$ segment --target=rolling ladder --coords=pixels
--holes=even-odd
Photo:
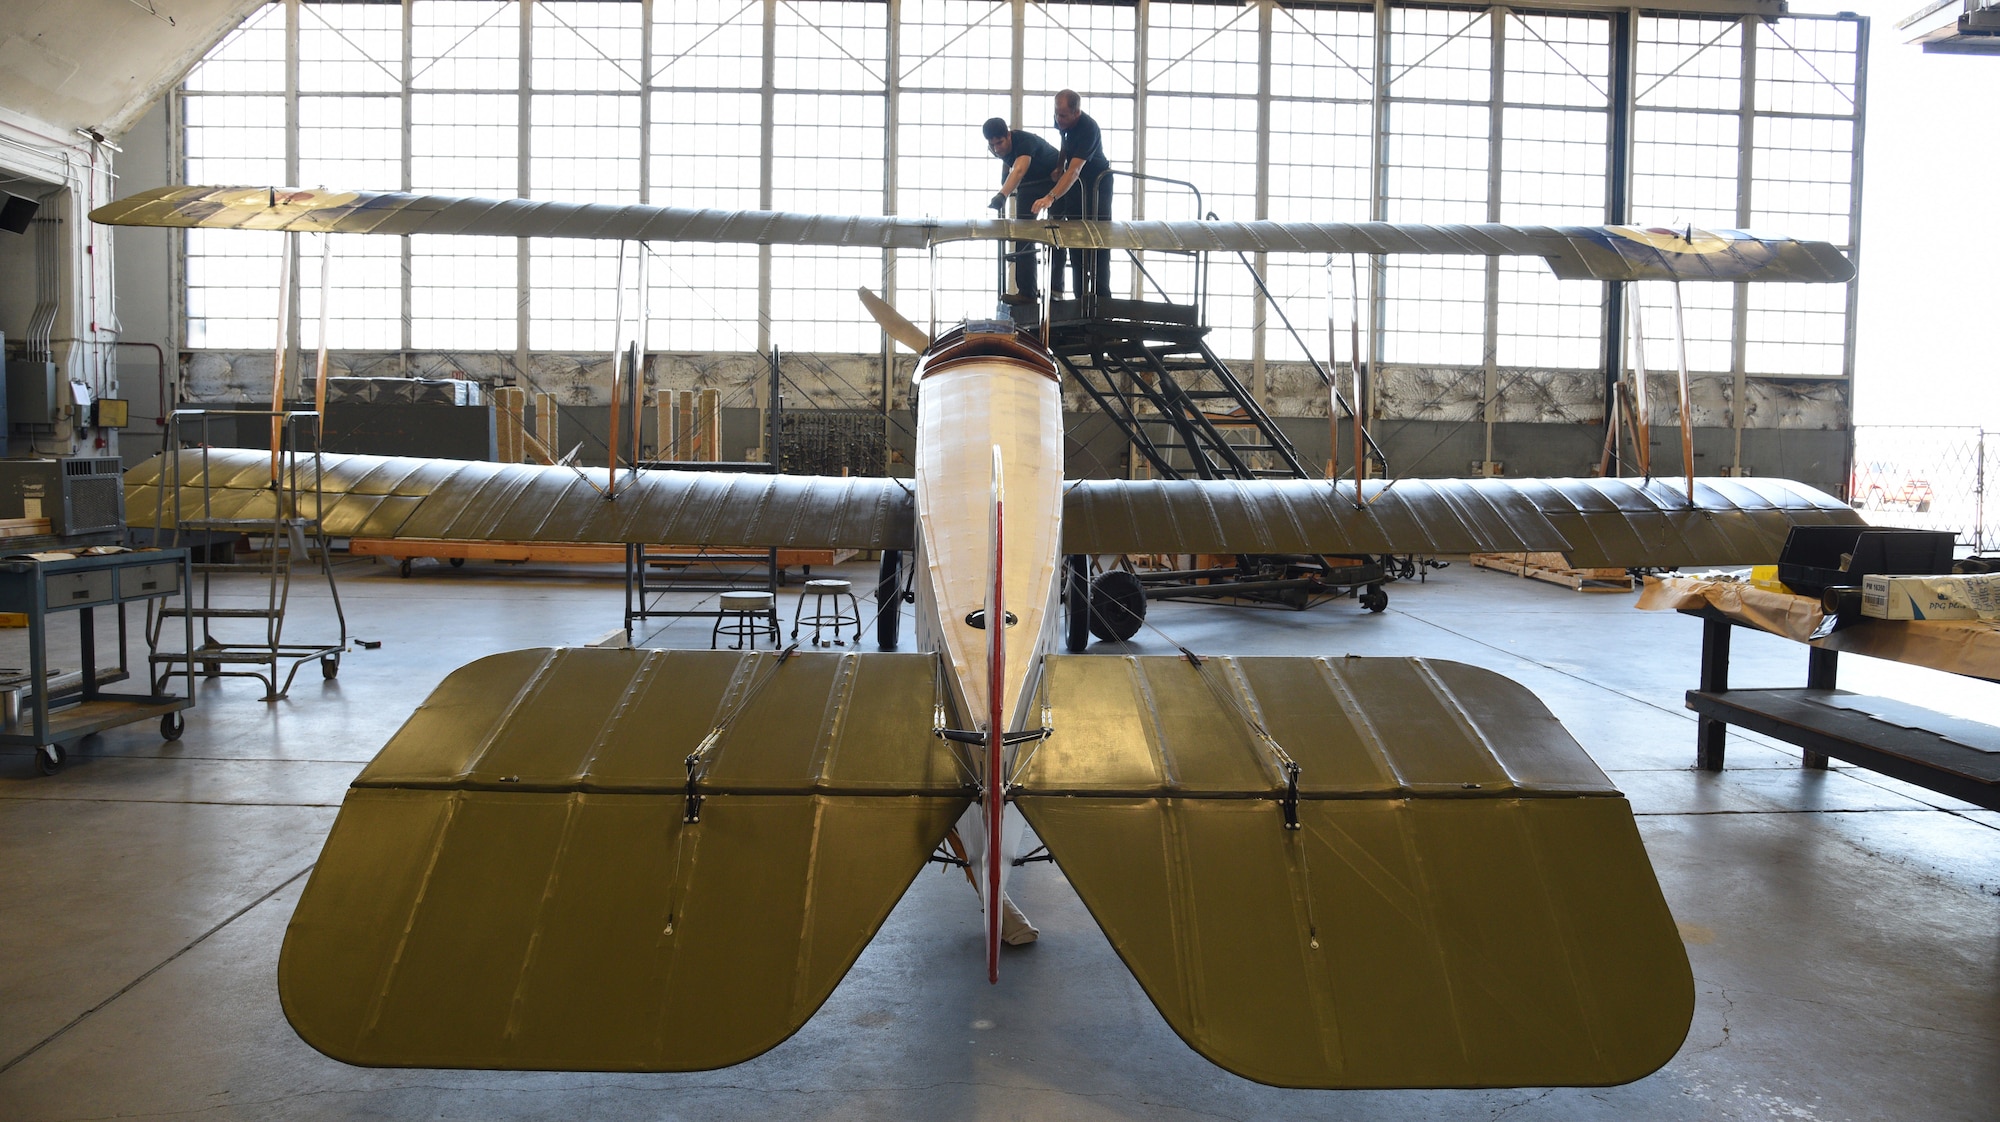
[[[331,564],[329,544],[319,515],[323,508],[322,465],[318,449],[301,453],[299,435],[308,422],[316,436],[318,415],[314,411],[176,410],[170,420],[167,448],[181,450],[163,463],[157,523],[176,546],[195,538],[232,543],[239,536],[263,541],[256,567],[217,562],[203,549],[192,586],[148,615],[150,659],[156,682],[187,666],[204,677],[254,677],[266,685],[266,702],[284,699],[301,667],[317,660],[324,679],[335,679],[347,641],[345,621]],[[216,485],[207,453],[217,420],[249,418],[269,420],[278,436],[273,476],[261,492],[232,491]],[[286,627],[295,567],[303,564],[317,569],[324,578],[340,632],[334,642],[288,641]],[[243,606],[225,603],[235,582],[217,582],[218,574],[262,575],[263,603]],[[188,650],[162,649],[160,641],[167,619],[190,619],[201,640]],[[184,447],[183,429],[196,425],[195,448]],[[290,663],[280,682],[280,667]]]

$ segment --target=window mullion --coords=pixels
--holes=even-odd
[[[516,198],[531,198],[532,114],[533,86],[532,61],[532,20],[534,8],[532,0],[519,0],[517,107]],[[515,362],[517,379],[525,379],[529,371],[529,350],[532,298],[530,241],[526,238],[518,238],[516,248],[517,288]]]

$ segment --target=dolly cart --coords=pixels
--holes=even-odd
[[[128,679],[126,604],[160,600],[185,588],[190,577],[188,550],[174,548],[39,560],[26,558],[0,560],[0,611],[22,613],[27,617],[29,647],[26,672],[12,671],[1,677],[0,745],[35,747],[37,768],[46,776],[61,768],[66,756],[64,745],[100,730],[158,717],[163,738],[177,741],[184,729],[183,711],[194,704],[192,667],[156,683],[147,675],[149,693],[112,693],[100,687]],[[46,629],[51,616],[73,612],[78,622],[80,670],[50,677]],[[98,608],[116,608],[116,664],[100,668],[97,647]],[[181,695],[165,692],[175,677],[180,679]],[[192,620],[187,620],[188,638],[192,642]]]

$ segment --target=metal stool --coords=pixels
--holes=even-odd
[[[842,625],[853,625],[854,641],[859,644],[861,627],[858,600],[852,592],[850,582],[842,579],[812,579],[805,583],[796,607],[791,639],[797,641],[801,625],[812,626],[812,645],[817,646],[845,646],[840,636]],[[801,615],[807,595],[814,597],[815,612]],[[821,627],[831,627],[833,636],[830,643],[821,639]],[[846,596],[850,610],[844,610],[839,599]],[[832,611],[826,610],[826,599],[832,597]]]
[[[739,650],[744,648],[743,639],[749,639],[749,649],[755,650],[757,635],[767,632],[774,647],[780,642],[780,631],[773,593],[764,591],[729,591],[720,594],[720,606],[711,637],[711,649],[715,649],[720,636],[729,635],[736,640],[729,649]]]

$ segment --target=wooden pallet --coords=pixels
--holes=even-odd
[[[1616,568],[1574,568],[1569,566],[1565,555],[1553,552],[1531,552],[1527,553],[1476,553],[1469,555],[1472,565],[1559,585],[1581,592],[1629,592],[1635,587],[1628,570]]]

